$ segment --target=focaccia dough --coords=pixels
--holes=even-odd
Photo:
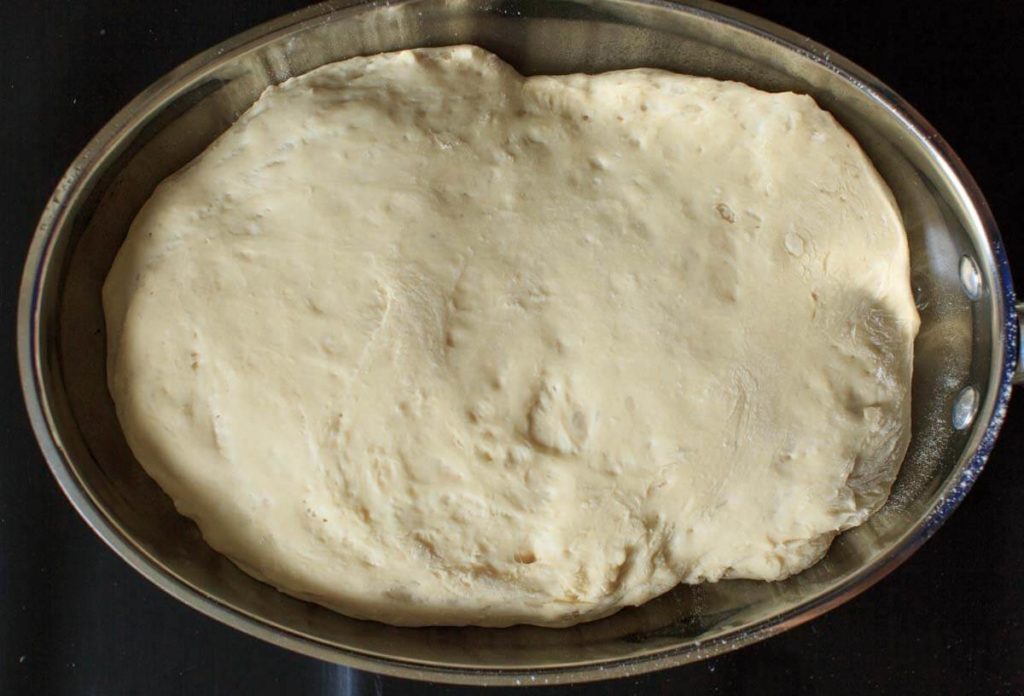
[[[524,78],[490,53],[464,46],[396,52],[331,64],[272,88],[198,159],[159,186],[133,225],[105,284],[110,389],[128,442],[138,460],[217,550],[281,590],[362,617],[398,624],[569,625],[647,601],[678,584],[733,578],[780,579],[814,564],[838,531],[859,524],[884,501],[908,443],[912,344],[919,323],[909,284],[908,248],[899,213],[879,176],[853,139],[808,97],[653,70]]]

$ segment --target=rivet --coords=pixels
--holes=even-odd
[[[966,256],[961,257],[959,270],[961,283],[967,297],[971,300],[978,300],[982,295],[983,289],[983,285],[980,272],[974,259],[970,256]]]
[[[959,392],[954,401],[952,411],[952,424],[955,430],[964,430],[972,424],[977,413],[979,402],[979,395],[977,390],[972,385],[964,388]]]

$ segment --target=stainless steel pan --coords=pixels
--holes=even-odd
[[[227,624],[289,649],[360,668],[416,678],[469,683],[544,683],[608,678],[685,663],[746,645],[808,620],[862,592],[909,556],[953,511],[980,472],[1002,422],[1018,360],[1018,324],[1006,257],[985,201],[958,159],[920,116],[874,77],[800,35],[713,3],[674,4],[640,0],[402,0],[390,3],[328,2],[261,26],[200,55],[146,90],[111,121],[72,164],[42,216],[26,263],[19,308],[19,353],[23,386],[32,422],[52,472],[81,515],[116,552],[152,582],[187,604]],[[646,65],[741,81],[766,89],[810,93],[859,139],[896,195],[910,236],[913,284],[923,323],[916,347],[913,392],[914,439],[889,503],[864,525],[839,537],[822,563],[795,577],[776,584],[736,581],[678,589],[642,607],[571,629],[404,629],[350,619],[281,594],[246,575],[204,544],[194,524],[177,514],[169,500],[141,470],[123,441],[105,385],[105,350],[100,286],[134,215],[158,182],[194,157],[252,103],[266,86],[331,61],[398,48],[464,42],[491,49],[525,73],[593,72]]]

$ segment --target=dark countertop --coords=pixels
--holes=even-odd
[[[3,337],[0,382],[8,395],[0,415],[0,693],[64,694],[465,693],[469,691],[362,674],[289,653],[229,629],[175,602],[133,572],[95,537],[67,503],[42,461],[24,414],[14,357],[15,304],[21,265],[34,224],[60,174],[95,131],[137,92],[188,57],[250,26],[304,5],[294,0],[164,0],[138,3],[104,0],[0,2],[0,117],[2,165],[0,184]],[[774,639],[710,661],[629,680],[564,689],[573,693],[820,694],[851,692],[1024,694],[1024,526],[1017,521],[1018,502],[1024,494],[1024,399],[1018,396],[987,468],[959,510],[923,549],[869,592],[821,618]],[[826,3],[745,0],[733,3],[813,37],[880,76],[919,109],[951,143],[977,178],[1001,225],[1017,279],[1024,279],[1024,152],[1021,135],[1024,4],[1010,0],[836,0]]]

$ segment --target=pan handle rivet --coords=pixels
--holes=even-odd
[[[970,426],[974,419],[977,413],[979,401],[979,395],[977,390],[971,386],[967,386],[959,392],[954,401],[952,411],[952,424],[955,430],[963,430]]]
[[[960,259],[959,273],[962,286],[967,297],[971,300],[977,300],[982,296],[983,290],[983,282],[977,265],[975,261],[971,256],[965,255]]]

